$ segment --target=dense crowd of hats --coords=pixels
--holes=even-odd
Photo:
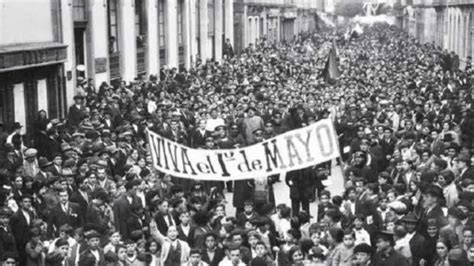
[[[291,42],[272,44],[263,39],[237,56],[228,57],[220,63],[199,61],[193,69],[181,71],[164,67],[158,76],[141,77],[131,82],[104,83],[97,89],[85,79],[81,80],[66,119],[49,118],[43,109],[36,120],[24,130],[20,123],[12,124],[7,132],[0,123],[0,252],[3,261],[31,265],[275,265],[471,265],[474,259],[473,231],[474,171],[472,158],[474,133],[473,88],[472,71],[469,58],[459,70],[459,58],[430,44],[421,44],[396,28],[375,24],[358,37],[344,38],[344,29],[301,34]],[[341,157],[336,163],[342,168],[345,184],[343,195],[332,195],[324,186],[337,166],[330,162],[287,173],[284,181],[290,188],[291,195],[274,195],[273,185],[280,181],[278,175],[228,183],[212,181],[198,182],[169,176],[153,169],[146,134],[150,130],[181,144],[198,149],[227,149],[247,146],[320,120],[332,119],[338,134]],[[320,77],[334,39],[338,47],[337,53],[340,76],[334,79]],[[226,191],[231,192],[235,215],[226,215]],[[287,196],[291,198],[291,206],[275,203]],[[318,204],[317,213],[310,213],[310,204]]]

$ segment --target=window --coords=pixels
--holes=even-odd
[[[73,3],[73,15],[74,21],[85,21],[87,20],[86,13],[86,0],[74,0]]]
[[[165,0],[158,0],[158,12],[159,32],[159,57],[160,65],[162,66],[166,64],[166,42],[165,38],[166,34],[165,19]]]
[[[108,0],[108,23],[109,45],[109,52],[111,53],[115,53],[119,51],[118,40],[118,16],[117,1],[119,0]]]
[[[196,33],[197,51],[197,56],[199,59],[200,55],[200,21],[201,17],[200,10],[200,1],[202,0],[196,0],[196,4],[195,8],[196,18]]]
[[[226,19],[225,7],[225,3],[226,2],[222,3],[222,32],[225,37],[225,33],[226,27],[225,28],[226,21],[227,17]],[[223,0],[218,0],[221,1]]]
[[[160,48],[165,48],[165,14],[164,10],[165,6],[164,4],[164,0],[159,0],[158,4],[159,14],[158,13],[159,19],[159,44]]]
[[[146,24],[145,7],[143,3],[143,0],[135,0],[135,30],[136,36],[137,48],[141,48],[145,46],[146,41],[145,36],[146,38]]]
[[[179,46],[183,45],[183,20],[184,2],[181,0],[179,0],[178,3],[177,18],[178,36],[178,44]]]
[[[210,36],[214,36],[214,27],[215,23],[214,18],[214,0],[208,0],[208,35]]]
[[[200,0],[196,0],[196,22],[198,23],[195,23],[196,27],[196,35],[198,39],[200,35],[200,18],[201,20],[200,13]]]

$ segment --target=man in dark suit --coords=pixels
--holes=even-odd
[[[457,158],[459,170],[460,172],[459,179],[457,180],[462,181],[468,179],[474,180],[474,168],[471,164],[471,158],[469,155],[465,154],[459,154]]]
[[[115,223],[116,228],[118,229],[123,239],[129,239],[129,234],[127,225],[127,221],[131,214],[131,206],[134,206],[136,204],[141,204],[139,199],[136,195],[136,190],[138,186],[139,186],[141,182],[137,180],[133,180],[127,182],[125,186],[127,192],[115,202],[113,206],[113,210]]]
[[[131,206],[132,211],[130,216],[127,220],[127,231],[129,232],[129,236],[132,241],[134,241],[143,237],[144,235],[148,230],[148,224],[149,222],[144,215],[144,210],[141,204],[136,204]]]
[[[176,223],[172,216],[169,212],[169,208],[168,201],[165,199],[160,199],[157,203],[158,207],[158,211],[154,218],[156,222],[159,231],[164,235],[167,233],[169,227],[172,226],[176,226]]]
[[[105,265],[105,259],[103,250],[100,247],[100,234],[94,230],[92,230],[84,233],[85,240],[86,244],[85,249],[81,252],[80,252],[78,265],[94,265],[101,266]],[[98,258],[96,257],[98,254]]]
[[[67,190],[60,190],[59,193],[59,204],[52,209],[49,218],[48,225],[50,233],[57,235],[61,226],[68,224],[74,229],[84,226],[84,217],[81,212],[81,208],[79,204],[75,203],[69,201],[69,194]]]
[[[409,241],[410,249],[412,256],[412,265],[419,265],[421,259],[428,260],[425,246],[425,239],[420,233],[416,232],[416,225],[418,221],[414,213],[410,212],[402,218],[403,225],[407,231],[407,236],[411,238]]]
[[[206,129],[206,120],[202,119],[199,121],[199,125],[198,128],[197,128],[191,132],[190,137],[190,141],[191,145],[193,148],[197,148],[205,146],[205,139],[212,136],[212,132],[207,130]]]
[[[90,200],[90,196],[88,193],[88,182],[86,178],[84,178],[78,180],[78,190],[72,192],[70,199],[70,201],[79,205],[80,209],[80,216],[85,217],[88,206]]]
[[[293,215],[297,215],[300,211],[300,207],[309,214],[310,212],[309,205],[309,201],[312,196],[314,192],[314,182],[316,174],[311,167],[303,169],[291,171],[286,174],[286,183],[290,188],[290,196],[292,208]]]
[[[372,259],[373,266],[374,265],[399,266],[410,266],[408,259],[399,253],[394,249],[395,242],[393,238],[393,233],[382,231],[384,232],[377,232],[375,237],[377,244],[377,251]]]
[[[447,221],[441,208],[440,203],[443,198],[443,193],[442,189],[437,186],[433,185],[429,185],[423,192],[423,211],[419,220],[420,220],[418,226],[417,231],[423,234],[427,234],[426,230],[428,225],[428,219],[435,219],[437,223],[440,228],[447,224]]]
[[[26,254],[25,247],[30,239],[30,229],[33,222],[35,218],[34,214],[32,210],[32,196],[27,194],[23,194],[20,200],[20,209],[10,217],[10,227],[15,238],[16,243],[16,247],[19,253],[20,261],[20,265],[25,265],[27,256]]]
[[[85,116],[86,116],[86,108],[83,104],[84,97],[81,95],[77,95],[73,98],[75,102],[76,103],[69,108],[67,123],[69,127],[77,127]]]
[[[191,248],[192,246],[192,242],[191,244],[193,237],[195,228],[190,222],[191,220],[190,215],[188,211],[184,211],[179,214],[179,219],[180,223],[177,227],[178,233],[178,239],[182,240],[190,244]]]
[[[223,249],[218,247],[217,244],[217,237],[214,233],[210,232],[206,235],[205,240],[205,245],[201,253],[203,261],[209,264],[209,266],[218,266],[221,260],[225,257],[225,253]]]
[[[11,211],[8,207],[1,207],[0,210],[0,254],[12,253],[16,255],[17,255],[17,247],[15,242],[15,238],[12,232],[11,228],[9,224],[10,219]]]

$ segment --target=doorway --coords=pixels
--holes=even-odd
[[[76,72],[77,78],[81,77],[85,78],[86,76],[86,69],[85,42],[85,33],[86,29],[83,27],[74,27],[75,52]],[[82,69],[78,69],[77,66],[78,66],[81,65],[85,67]]]

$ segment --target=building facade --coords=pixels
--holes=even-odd
[[[414,0],[412,5],[406,5],[404,16],[405,21],[411,21],[416,27],[404,24],[404,28],[411,34],[422,42],[426,42],[433,43],[442,48],[459,55],[462,66],[468,56],[473,56],[473,31],[474,23],[473,19],[474,7],[474,0]],[[413,9],[412,15],[406,10]]]
[[[219,62],[222,58],[223,46],[225,39],[233,40],[234,25],[233,16],[234,0],[37,0],[33,1],[3,0],[0,6],[0,122],[9,125],[16,121],[28,126],[35,119],[39,110],[45,110],[49,117],[65,117],[67,108],[75,95],[78,78],[90,79],[97,88],[103,82],[111,83],[115,80],[133,81],[139,75],[158,74],[161,67],[178,68],[189,68],[199,60],[213,59]]]
[[[26,9],[24,1],[4,0],[0,6],[0,122],[7,126],[19,121],[23,125],[27,126],[36,119],[38,110],[44,110],[52,117],[64,116],[66,108],[66,99],[73,96],[67,90],[67,63],[70,51],[64,41],[64,36],[60,26],[62,18],[61,14],[62,0],[43,0],[29,1]]]
[[[317,18],[317,4],[321,5],[320,1],[306,0],[236,0],[234,3],[235,39],[234,43],[236,51],[240,51],[244,48],[264,38],[270,43],[276,43],[285,40],[291,40],[301,32],[313,30],[316,28]]]
[[[37,0],[31,1],[1,0],[0,9],[0,121],[6,125],[18,122],[28,126],[35,119],[39,110],[45,110],[50,118],[63,118],[76,92],[78,79],[88,79],[98,88],[103,82],[132,81],[140,75],[158,75],[162,67],[182,69],[190,68],[199,60],[222,60],[224,43],[228,39],[237,53],[263,37],[273,42],[291,39],[300,32],[315,29],[317,1],[309,0]]]

